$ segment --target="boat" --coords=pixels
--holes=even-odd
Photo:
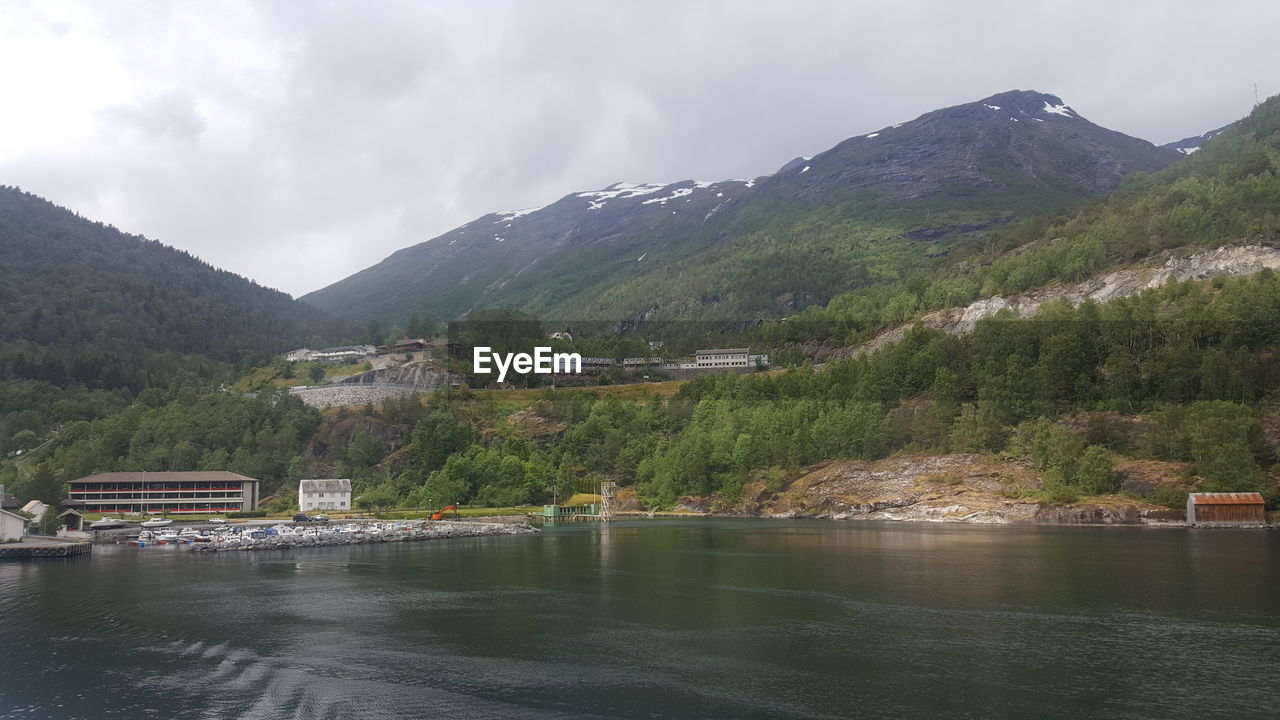
[[[173,523],[173,519],[161,518],[152,518],[141,523],[140,526],[144,528],[158,528],[167,527]]]
[[[157,535],[155,539],[158,542],[167,544],[180,542],[181,539],[179,534],[170,530]]]
[[[89,528],[95,530],[118,528],[128,527],[128,523],[121,519],[104,517],[96,521],[90,523]]]

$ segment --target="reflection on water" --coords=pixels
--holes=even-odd
[[[0,566],[0,717],[393,718],[439,717],[1185,717],[1253,715],[1280,702],[1280,535],[1275,532],[692,520],[558,526],[536,536],[258,553],[198,554],[104,546],[89,560]]]

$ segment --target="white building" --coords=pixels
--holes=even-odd
[[[6,542],[21,541],[25,532],[26,525],[30,521],[26,518],[9,511],[0,509],[0,542]]]
[[[300,362],[309,361],[314,358],[316,351],[303,347],[284,354],[285,359],[292,362]]]
[[[33,522],[40,522],[44,513],[49,507],[40,500],[31,500],[22,507],[22,511],[33,515]]]
[[[339,362],[353,358],[376,356],[377,348],[371,345],[359,345],[328,348],[314,352],[311,359],[320,361]]]
[[[351,510],[351,479],[304,479],[299,482],[298,497],[299,509],[304,512],[311,510]]]
[[[750,363],[749,352],[747,348],[700,350],[695,353],[696,368],[748,367]]]

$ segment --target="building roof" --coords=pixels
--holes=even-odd
[[[4,509],[0,509],[0,514],[7,515],[17,518],[24,522],[24,523],[31,522],[31,518]]]
[[[172,472],[147,472],[117,472],[101,473],[73,480],[71,484],[93,482],[172,482],[176,481],[259,482],[259,480],[227,471],[194,471]]]
[[[1192,493],[1189,497],[1193,504],[1200,505],[1261,504],[1265,504],[1261,494],[1256,492],[1236,492],[1232,493]]]
[[[0,508],[7,509],[18,509],[20,506],[15,495],[9,494],[4,494],[0,496]]]
[[[727,349],[720,349],[698,350],[694,355],[726,354],[745,354],[749,352],[749,348],[731,348]]]
[[[351,479],[304,479],[300,481],[300,492],[351,492]]]
[[[44,508],[49,508],[43,502],[37,499],[34,499],[22,506],[22,512],[35,513],[34,508],[38,506]]]

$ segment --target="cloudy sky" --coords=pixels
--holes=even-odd
[[[794,156],[813,154],[849,136],[1016,87],[1055,93],[1093,122],[1160,143],[1224,125],[1249,111],[1256,82],[1263,97],[1280,91],[1279,3],[1273,0],[1008,2],[1003,0],[915,2],[649,0],[643,3],[528,1],[374,2],[73,2],[0,0],[0,184],[15,185],[117,227],[185,249],[215,264],[296,295],[313,290],[487,212],[546,204],[570,192],[626,182],[710,179],[764,175]]]

